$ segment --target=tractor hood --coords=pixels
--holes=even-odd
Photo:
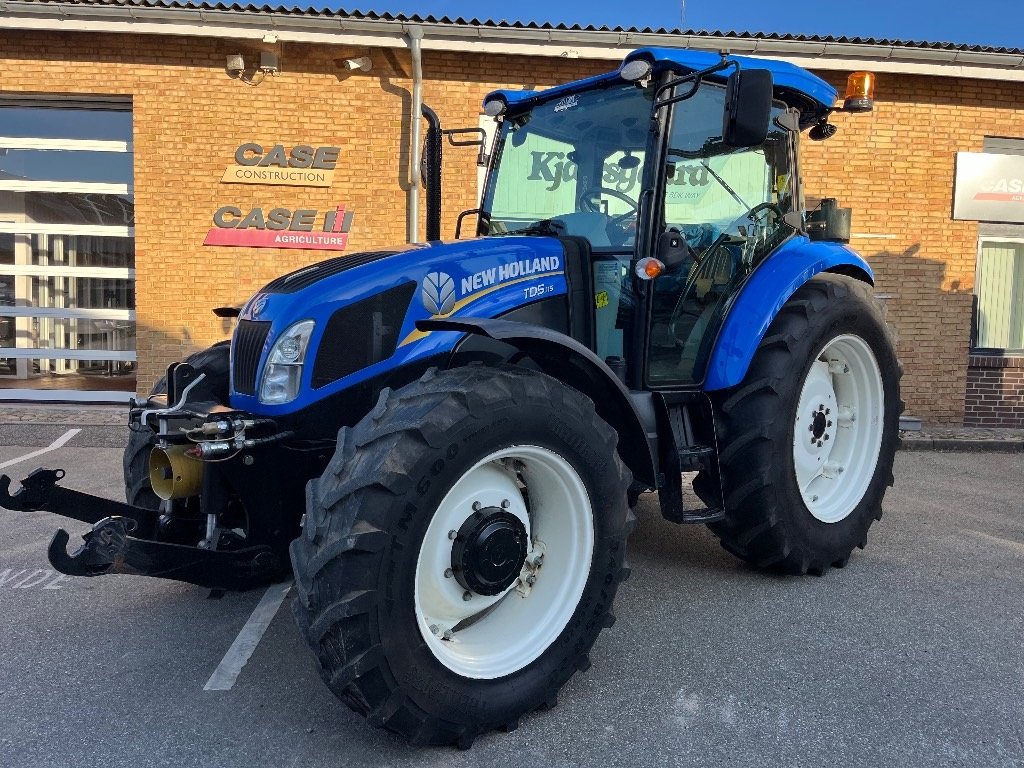
[[[506,236],[446,243],[440,242],[346,255],[308,266],[272,281],[249,300],[241,312],[232,343],[231,407],[269,415],[290,414],[330,395],[399,366],[451,350],[462,335],[452,332],[422,332],[415,329],[415,322],[432,317],[498,317],[522,305],[567,292],[564,248],[554,237]],[[275,344],[293,325],[312,320],[297,395],[287,402],[270,403],[260,400],[264,371]]]

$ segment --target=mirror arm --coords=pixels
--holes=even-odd
[[[704,77],[720,72],[731,67],[735,67],[737,71],[741,68],[738,61],[726,59],[723,55],[723,59],[716,64],[706,69],[691,73],[669,81],[658,88],[655,94],[654,110],[665,106],[685,100],[693,96],[699,88]],[[677,95],[666,99],[659,100],[661,94],[687,82],[693,82],[692,86],[686,93]]]
[[[485,165],[487,160],[486,147],[486,132],[481,128],[444,129],[442,133],[447,139],[450,145],[458,147],[469,146],[479,146],[478,161],[478,165]],[[471,139],[458,139],[455,137],[470,135],[471,133],[479,138]]]

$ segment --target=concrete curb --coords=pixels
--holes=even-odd
[[[914,438],[912,439],[901,439],[899,448],[906,451],[917,452],[929,451],[942,452],[954,452],[975,453],[980,452],[1013,453],[1024,452],[1024,441],[1018,440],[931,438]]]

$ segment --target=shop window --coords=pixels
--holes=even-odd
[[[132,113],[129,104],[108,101],[86,102],[44,97],[26,98],[0,94],[0,399],[126,401],[135,390],[134,202],[133,198]]]

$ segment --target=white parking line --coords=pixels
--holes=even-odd
[[[292,582],[288,581],[269,587],[221,661],[205,685],[204,691],[214,691],[231,690],[243,667],[248,661],[292,586]]]
[[[2,463],[0,463],[0,470],[58,449],[62,447],[82,430],[75,428],[69,430],[48,446]]]

